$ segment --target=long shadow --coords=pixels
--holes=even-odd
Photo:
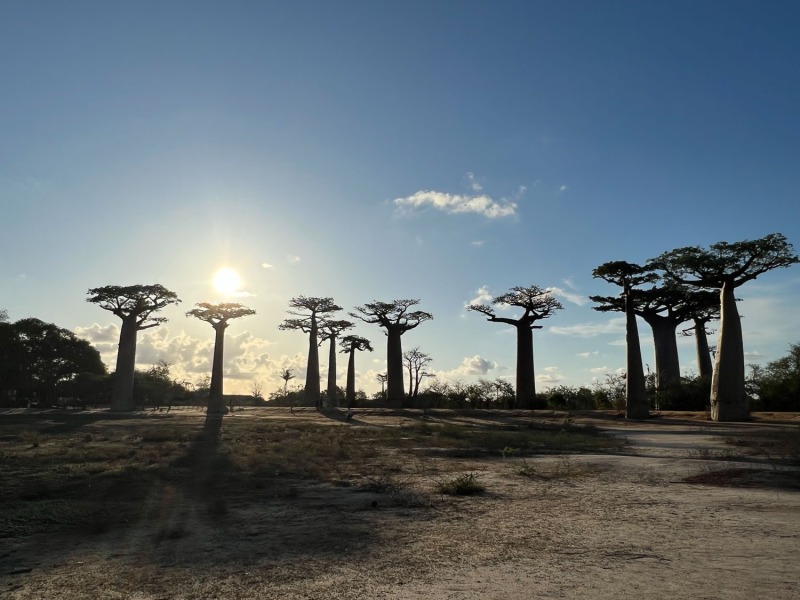
[[[185,455],[174,461],[173,466],[181,468],[190,468],[192,476],[192,482],[196,484],[201,483],[212,486],[221,480],[228,462],[226,456],[220,452],[220,438],[223,418],[221,414],[208,413],[204,421],[203,428],[197,436]]]
[[[356,418],[356,413],[351,410],[335,408],[328,409],[321,409],[317,412],[324,417],[339,422],[355,426],[376,426]]]

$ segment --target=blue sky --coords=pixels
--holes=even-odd
[[[514,377],[514,331],[463,310],[474,298],[500,295],[516,284],[556,288],[565,307],[534,334],[538,387],[587,384],[624,366],[622,321],[592,310],[586,295],[616,293],[612,286],[591,278],[591,269],[608,260],[639,262],[675,247],[752,239],[777,231],[800,244],[800,5],[794,1],[545,2],[531,1],[290,2],[3,2],[0,6],[0,195],[4,225],[0,243],[0,304],[13,320],[33,316],[73,330],[95,343],[112,366],[119,323],[111,314],[85,302],[87,288],[111,284],[161,283],[179,294],[184,304],[164,311],[170,322],[139,337],[140,367],[168,359],[176,376],[191,380],[209,371],[213,329],[183,316],[198,301],[235,300],[254,308],[258,315],[232,323],[226,336],[227,391],[247,392],[255,379],[269,392],[283,385],[277,371],[289,365],[301,381],[308,344],[301,333],[278,331],[292,296],[331,296],[346,309],[375,300],[416,297],[435,318],[404,336],[404,348],[418,346],[434,358],[432,368],[444,378]],[[772,361],[800,339],[800,267],[769,273],[739,290],[748,361]],[[371,392],[380,387],[373,375],[384,370],[385,338],[376,326],[360,325],[355,332],[372,340],[377,351],[358,355],[359,387]],[[213,273],[226,265],[241,275],[240,296],[224,298],[212,286]],[[695,370],[692,339],[679,340],[683,371]],[[645,362],[653,366],[649,327],[640,323]]]

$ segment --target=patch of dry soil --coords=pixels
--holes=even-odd
[[[446,498],[418,489],[390,495],[298,481],[277,489],[265,488],[260,503],[230,501],[226,515],[216,522],[208,518],[207,507],[167,485],[149,500],[155,516],[124,531],[88,536],[26,538],[0,550],[0,596],[11,599],[117,599],[146,600],[314,598],[451,599],[675,598],[778,599],[800,598],[797,558],[800,547],[800,494],[777,478],[763,477],[765,465],[753,461],[733,462],[722,439],[736,428],[674,418],[634,424],[612,419],[594,422],[630,442],[625,455],[552,456],[523,459],[466,460],[447,468],[477,473],[488,490],[480,497]],[[701,476],[732,468],[751,470],[758,485],[743,487],[724,477],[721,485],[708,485]]]

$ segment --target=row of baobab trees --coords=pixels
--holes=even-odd
[[[607,262],[595,268],[592,275],[620,287],[618,296],[591,296],[599,312],[624,312],[626,321],[626,417],[636,419],[648,417],[649,410],[636,317],[640,317],[651,326],[654,338],[657,389],[666,390],[680,381],[677,341],[678,326],[689,322],[696,337],[699,375],[710,379],[711,418],[718,421],[744,420],[748,416],[742,331],[734,289],[768,271],[794,264],[800,261],[783,235],[777,233],[755,240],[680,248],[664,253],[642,265],[621,261]],[[319,345],[329,342],[327,399],[336,399],[336,347],[349,356],[345,397],[349,407],[355,396],[355,353],[373,349],[368,339],[347,333],[356,323],[336,317],[342,309],[332,298],[300,296],[290,299],[289,317],[280,324],[279,329],[301,331],[308,336],[309,346],[304,393],[306,403],[320,404]],[[110,286],[90,289],[88,300],[122,319],[111,410],[133,411],[133,385],[137,331],[157,326],[167,319],[153,315],[161,309],[180,302],[175,293],[158,285]],[[486,304],[469,305],[468,310],[482,314],[487,320],[516,328],[516,406],[532,408],[536,397],[533,352],[533,330],[542,328],[538,323],[564,308],[547,290],[534,285],[514,288]],[[377,301],[358,306],[348,315],[353,319],[382,327],[387,340],[386,402],[388,407],[401,407],[405,399],[402,335],[434,317],[431,313],[417,309],[418,299],[400,299],[387,302]],[[224,333],[231,320],[255,314],[254,310],[237,303],[200,303],[186,314],[211,324],[216,332],[208,409],[210,413],[224,413],[223,384],[223,359]],[[720,322],[715,363],[712,367],[706,333],[706,323],[718,318]],[[509,306],[523,311],[518,317],[497,316],[496,309]]]

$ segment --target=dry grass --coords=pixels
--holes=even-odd
[[[70,529],[94,534],[125,527],[146,516],[146,499],[168,484],[188,491],[207,502],[209,515],[224,518],[229,502],[250,503],[266,492],[272,497],[295,497],[298,482],[309,480],[390,495],[412,490],[418,497],[447,466],[437,464],[444,459],[477,459],[500,456],[513,451],[516,456],[552,453],[619,449],[619,441],[599,434],[593,427],[578,427],[568,423],[538,424],[528,419],[498,421],[476,418],[434,422],[402,416],[372,426],[369,421],[357,426],[308,412],[286,419],[266,419],[268,412],[253,411],[224,419],[222,427],[209,438],[208,425],[200,414],[186,415],[177,411],[168,415],[143,414],[122,418],[106,413],[58,414],[36,419],[28,415],[6,418],[0,430],[0,496],[5,508],[0,517],[0,537],[24,536],[37,532]],[[172,530],[158,533],[159,540],[179,534]]]

